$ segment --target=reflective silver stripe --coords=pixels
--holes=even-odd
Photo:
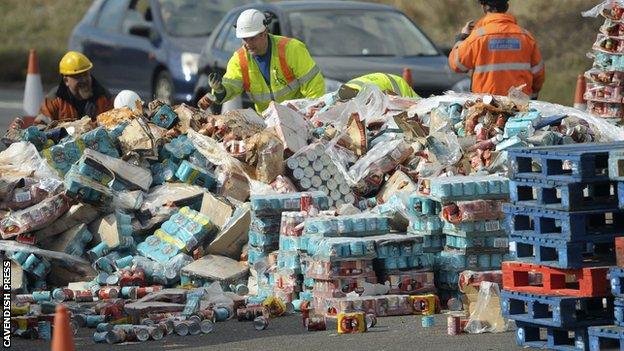
[[[295,90],[299,89],[301,85],[308,83],[311,80],[318,74],[320,73],[320,68],[315,65],[309,72],[304,75],[300,78],[290,83],[284,88],[278,91],[274,92],[275,97],[276,99],[285,95]]]
[[[469,69],[463,65],[460,61],[458,51],[455,51],[455,64],[458,69],[463,73],[465,73],[469,71]]]
[[[393,77],[387,74],[386,75],[389,79],[393,88],[394,92],[399,95],[401,95],[401,92],[399,87],[398,84]]]
[[[517,70],[525,70],[529,71],[531,68],[530,63],[506,63],[502,64],[495,64],[476,66],[474,70],[475,73],[479,73],[496,71]]]
[[[240,89],[241,88],[243,87],[243,83],[242,80],[231,79],[227,78],[223,78],[223,83],[224,85],[228,84]]]
[[[543,69],[544,65],[544,61],[542,60],[535,66],[531,67],[531,70],[533,74],[537,74],[538,73]]]
[[[272,99],[272,97],[270,93],[253,93],[249,92],[246,94],[248,94],[251,100],[255,103],[259,103],[269,101],[273,100]]]
[[[256,103],[271,101],[279,98],[291,92],[296,90],[303,84],[305,84],[314,78],[320,72],[320,68],[315,65],[310,71],[300,78],[291,82],[281,89],[273,92],[273,96],[271,93],[248,93],[250,99]]]
[[[305,84],[311,80],[316,76],[316,74],[320,73],[320,69],[319,67],[315,65],[310,71],[298,79],[298,80],[301,84]]]
[[[486,34],[486,32],[484,28],[479,28],[476,30],[476,34],[479,36],[482,36]]]

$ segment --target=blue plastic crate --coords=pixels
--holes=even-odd
[[[548,327],[527,323],[517,322],[516,338],[516,342],[519,346],[546,349],[566,351],[585,351],[589,350],[589,339],[586,327],[571,329],[567,329]],[[541,337],[542,331],[546,331],[546,339]],[[570,333],[574,333],[574,337],[570,337]]]
[[[563,240],[540,239],[532,237],[520,236],[513,234],[510,237],[510,252],[516,260],[524,262],[561,268],[579,268],[592,266],[611,265],[615,263],[614,248],[614,242],[598,243],[580,241],[578,242],[570,242]]]
[[[546,182],[525,180],[521,181],[510,181],[510,200],[517,205],[537,207],[548,209],[566,211],[600,210],[617,209],[618,207],[619,194],[617,183],[612,181],[586,182],[576,182],[572,183],[564,182],[556,182],[552,181]]]
[[[624,142],[616,142],[612,143],[589,143],[539,147],[510,149],[507,154],[511,165],[512,180],[532,179],[544,181],[552,180],[574,182],[597,181],[605,181],[609,180],[608,167],[608,158],[611,150],[624,148]]]
[[[577,328],[598,325],[612,324],[613,320],[614,305],[612,297],[588,297],[548,296],[502,290],[501,295],[501,309],[503,317],[517,321],[544,326],[562,328]]]
[[[624,350],[624,328],[619,326],[594,326],[588,328],[589,344],[589,351],[614,350]]]
[[[613,241],[615,237],[621,236],[624,231],[624,210],[619,209],[606,211],[600,210],[569,212],[506,204],[502,207],[508,218],[512,235],[542,239],[565,240],[571,242],[582,241],[600,243]]]

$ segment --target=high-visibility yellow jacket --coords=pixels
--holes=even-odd
[[[401,77],[396,75],[383,73],[370,73],[353,79],[345,84],[349,87],[357,90],[361,90],[365,84],[369,84],[376,85],[381,91],[391,91],[400,96],[405,97],[410,97],[415,98],[419,97],[412,88],[407,81],[406,81]]]
[[[300,98],[317,98],[325,94],[325,82],[320,70],[310,55],[305,45],[299,40],[268,34],[272,46],[270,64],[270,87],[265,81],[255,59],[242,47],[234,53],[228,63],[226,71],[222,81],[226,94],[221,103],[229,100],[241,94],[244,90],[254,103],[256,111],[261,112],[266,109],[271,101],[280,102]]]

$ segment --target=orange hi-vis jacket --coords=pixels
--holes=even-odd
[[[539,92],[544,82],[545,74],[545,67],[535,39],[529,32],[517,25],[515,17],[505,13],[489,13],[476,23],[472,33],[463,41],[456,43],[449,56],[449,64],[451,69],[458,73],[466,73],[472,70],[472,83],[471,92],[476,93],[485,93],[506,96],[510,88],[526,84],[523,90],[527,95],[533,95]]]

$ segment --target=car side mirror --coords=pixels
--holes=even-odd
[[[452,46],[446,45],[438,45],[438,49],[441,51],[443,55],[448,56],[449,56],[452,49]]]
[[[150,39],[151,39],[152,33],[152,25],[147,23],[134,23],[136,24],[132,24],[129,28],[129,34],[144,37]]]

